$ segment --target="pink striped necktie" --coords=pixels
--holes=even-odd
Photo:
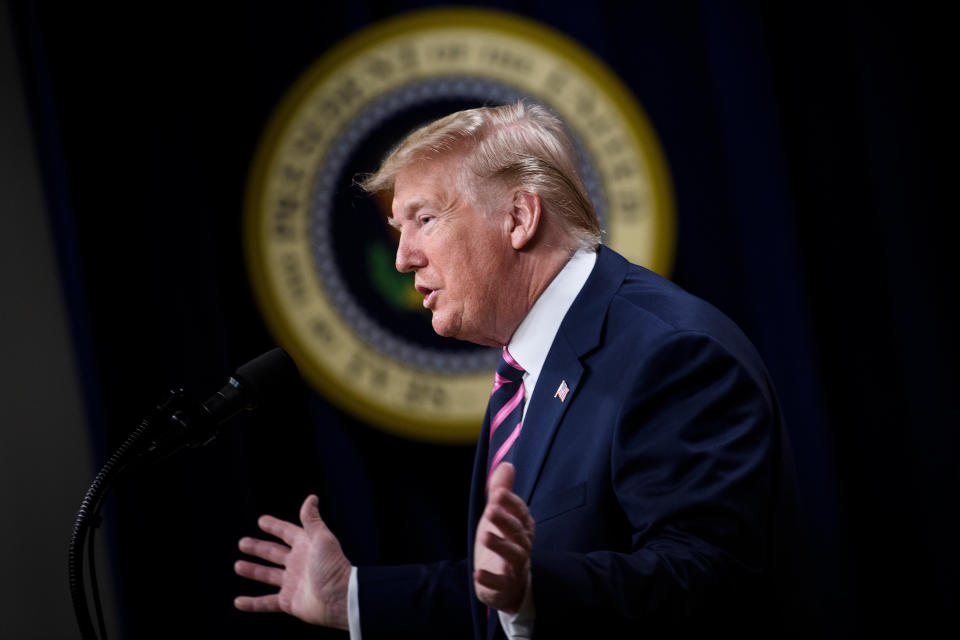
[[[488,406],[490,421],[488,449],[487,480],[486,485],[489,486],[489,478],[496,466],[505,460],[511,460],[510,452],[521,431],[524,401],[523,369],[510,355],[505,347],[502,353],[502,357],[497,369],[495,380]]]

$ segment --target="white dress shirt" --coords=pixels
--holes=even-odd
[[[512,336],[507,348],[512,357],[524,370],[524,420],[526,415],[534,389],[557,332],[567,312],[581,290],[593,269],[597,258],[596,252],[589,250],[577,251],[539,297]],[[501,624],[510,640],[522,640],[532,637],[535,614],[532,595],[532,576],[528,576],[527,589],[521,608],[516,614],[498,613]],[[348,616],[351,640],[361,640],[357,567],[352,567],[348,590]]]

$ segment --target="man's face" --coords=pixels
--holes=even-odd
[[[454,157],[420,162],[399,173],[395,180],[391,224],[401,232],[395,267],[402,272],[415,271],[417,290],[425,296],[423,305],[432,311],[432,325],[437,334],[497,347],[507,342],[514,327],[504,327],[504,308],[509,306],[509,299],[504,295],[512,249],[506,225],[508,209],[499,201],[495,190],[461,188],[457,165],[462,159]],[[483,202],[477,202],[474,191],[482,197]]]

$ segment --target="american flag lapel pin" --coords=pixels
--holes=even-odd
[[[565,381],[566,380],[562,380],[554,396],[555,398],[559,398],[562,403],[564,401],[569,391],[569,388]]]

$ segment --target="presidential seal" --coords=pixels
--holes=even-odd
[[[490,10],[452,9],[411,13],[373,26],[347,39],[318,60],[294,85],[272,117],[256,152],[246,195],[245,231],[246,257],[256,299],[271,331],[297,362],[307,381],[330,401],[363,420],[398,435],[439,443],[473,442],[480,428],[498,356],[498,351],[436,336],[410,274],[399,274],[393,267],[397,239],[385,220],[391,203],[368,198],[356,185],[356,177],[374,171],[392,147],[415,128],[458,109],[526,100],[546,106],[567,122],[581,155],[582,176],[605,229],[604,242],[630,259],[666,275],[673,260],[674,226],[671,192],[666,166],[652,127],[632,95],[599,60],[568,38],[531,20]]]

